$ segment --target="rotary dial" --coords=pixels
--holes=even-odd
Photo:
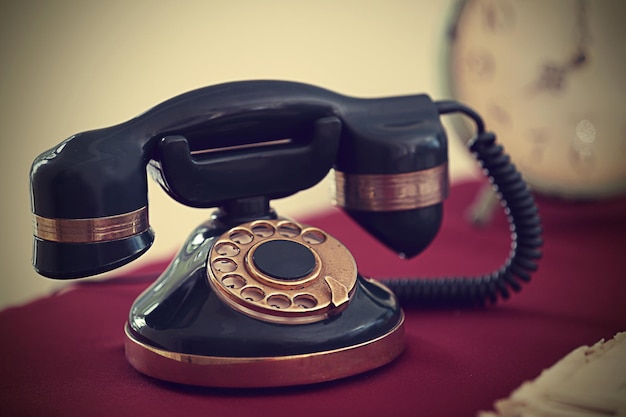
[[[209,255],[208,279],[211,285],[221,299],[238,311],[260,320],[285,324],[301,324],[323,320],[345,309],[355,289],[357,274],[355,261],[347,249],[336,239],[319,229],[284,220],[260,220],[238,226],[223,234],[215,243]]]

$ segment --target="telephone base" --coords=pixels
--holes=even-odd
[[[201,386],[229,388],[257,388],[302,385],[330,381],[354,375],[380,367],[392,361],[402,353],[405,341],[404,328],[404,315],[400,314],[398,323],[388,332],[372,340],[336,349],[303,354],[269,357],[227,357],[184,354],[153,347],[139,340],[127,323],[125,327],[125,350],[127,359],[132,366],[141,373],[159,379],[177,383]]]
[[[350,376],[382,366],[400,355],[404,346],[404,315],[393,293],[385,286],[358,273],[354,259],[342,244],[321,229],[282,219],[262,219],[229,227],[214,220],[202,224],[192,233],[170,265],[161,275],[132,305],[126,327],[126,356],[131,365],[144,374],[163,380],[193,385],[219,387],[272,387],[310,384]]]

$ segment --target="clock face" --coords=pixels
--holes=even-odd
[[[626,44],[626,2],[622,0],[587,1],[575,0],[548,1],[536,0],[467,0],[462,4],[451,38],[451,75],[455,98],[478,111],[484,118],[488,129],[494,132],[527,180],[536,190],[564,196],[593,198],[626,192]]]

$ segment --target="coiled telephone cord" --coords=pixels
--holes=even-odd
[[[518,292],[522,289],[522,283],[530,281],[532,273],[537,270],[537,260],[541,258],[542,229],[537,207],[530,191],[519,172],[513,164],[501,145],[497,144],[495,134],[486,131],[481,117],[468,107],[453,101],[442,101],[437,103],[440,114],[461,113],[473,120],[476,125],[477,134],[467,145],[481,165],[485,174],[489,179],[503,206],[510,226],[511,236],[511,250],[508,258],[498,270],[481,276],[465,277],[413,278],[385,279],[381,281],[394,292],[402,305],[427,307],[436,306],[458,307],[479,306],[496,303],[499,298],[508,299],[511,291]]]

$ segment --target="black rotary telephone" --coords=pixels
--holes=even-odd
[[[161,379],[189,384],[228,387],[286,386],[331,380],[376,368],[393,360],[404,349],[403,313],[399,305],[472,306],[494,302],[530,279],[540,255],[541,229],[535,203],[523,180],[476,113],[453,101],[434,102],[426,95],[365,99],[348,97],[306,84],[277,81],[247,81],[212,86],[180,95],[127,122],[107,128],[77,134],[36,158],[31,169],[32,209],[34,216],[34,267],[40,274],[57,279],[79,278],[112,270],[137,258],[149,248],[155,236],[148,223],[146,167],[171,197],[188,206],[216,208],[208,220],[193,231],[167,269],[132,305],[126,328],[126,357],[139,372]],[[475,121],[477,134],[469,145],[498,191],[510,222],[513,242],[509,259],[496,272],[478,277],[389,280],[383,283],[361,276],[349,251],[326,231],[278,216],[269,202],[313,186],[335,169],[335,203],[373,236],[404,257],[413,257],[425,249],[435,237],[441,225],[443,201],[448,194],[447,143],[439,115],[460,112]]]

